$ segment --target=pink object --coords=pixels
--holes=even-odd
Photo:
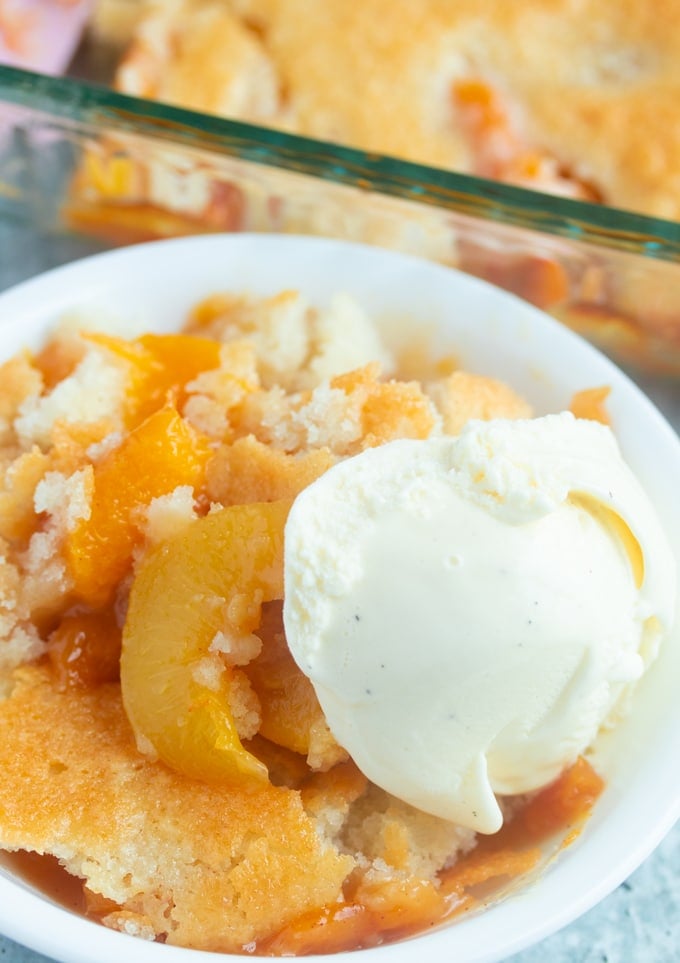
[[[0,0],[0,63],[50,74],[61,74],[68,65],[75,51],[93,5],[93,0]]]

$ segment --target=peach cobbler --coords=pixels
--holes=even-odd
[[[680,218],[680,128],[676,122],[680,56],[680,4],[670,0],[660,12],[645,0],[564,0],[499,3],[392,0],[156,0],[98,0],[92,10],[91,33],[117,64],[109,79],[116,91],[144,100],[111,110],[117,122],[86,141],[62,212],[68,226],[118,243],[225,230],[301,233],[357,240],[424,256],[462,269],[519,294],[633,366],[674,373],[680,369],[679,285],[675,263],[633,255],[657,229],[623,222],[615,209],[676,221]],[[442,182],[434,173],[372,163],[385,156],[542,192],[535,198],[498,194],[491,184]],[[255,125],[222,132],[222,148],[213,150],[215,126],[206,114]],[[194,117],[150,121],[157,111],[148,101],[199,112]],[[568,209],[556,196],[605,205],[606,214]],[[550,225],[553,217],[576,221],[565,243]],[[340,157],[331,144],[367,151],[368,159]],[[279,131],[314,139],[303,146],[281,139]],[[607,225],[607,245],[593,224]],[[424,185],[429,204],[418,203]]]
[[[106,926],[150,940],[209,950],[274,955],[299,955],[375,945],[425,928],[479,905],[480,884],[499,886],[528,872],[539,860],[543,840],[575,831],[602,788],[599,778],[582,758],[546,788],[504,803],[505,826],[487,837],[415,808],[369,782],[331,733],[312,686],[289,653],[282,617],[284,524],[296,496],[338,462],[391,441],[457,434],[469,419],[528,418],[529,405],[504,384],[456,369],[455,362],[393,357],[358,304],[343,295],[317,310],[295,291],[267,298],[214,295],[195,307],[181,333],[126,338],[83,318],[64,320],[38,353],[23,352],[3,364],[0,409],[3,479],[0,495],[1,579],[0,844],[6,852],[35,854],[77,879],[79,909]],[[580,414],[602,415],[600,394],[579,398]]]

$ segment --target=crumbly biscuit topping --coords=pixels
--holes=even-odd
[[[441,919],[452,905],[439,876],[475,844],[473,834],[401,803],[367,783],[328,729],[310,684],[296,667],[286,646],[275,572],[257,573],[230,591],[210,586],[222,559],[191,555],[191,532],[231,510],[235,529],[267,504],[278,518],[298,492],[340,459],[389,439],[457,431],[467,417],[526,416],[529,407],[505,385],[460,372],[439,376],[434,364],[425,383],[399,380],[394,360],[368,317],[349,298],[337,298],[325,309],[315,309],[292,291],[267,299],[211,297],[193,312],[185,334],[124,339],[88,332],[74,357],[72,333],[57,332],[38,356],[17,358],[3,365],[3,481],[0,490],[0,670],[5,698],[0,704],[0,846],[51,855],[83,882],[89,914],[110,927],[144,938],[211,950],[301,952],[319,917],[330,923],[323,949],[369,944]],[[151,606],[173,607],[207,637],[189,667],[185,683],[220,706],[233,731],[219,736],[247,775],[221,782],[201,781],[199,756],[191,773],[166,762],[153,733],[137,729],[118,679],[121,631],[130,632],[130,599],[142,571],[155,571],[167,554],[180,553],[187,579],[201,591],[184,599],[182,585],[160,586]],[[247,536],[243,558],[223,556],[225,567],[250,566]],[[138,681],[142,698],[156,666]]]

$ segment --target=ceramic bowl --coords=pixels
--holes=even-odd
[[[8,357],[20,347],[38,345],[48,327],[72,310],[112,312],[147,330],[167,331],[177,329],[188,309],[205,295],[222,290],[268,294],[287,288],[299,288],[313,303],[322,304],[335,292],[349,292],[378,320],[388,342],[400,343],[416,324],[432,336],[437,350],[454,352],[465,369],[502,378],[531,400],[537,414],[563,410],[576,390],[605,384],[612,387],[608,408],[624,454],[655,503],[677,557],[680,553],[680,513],[677,509],[680,445],[676,434],[633,383],[590,345],[532,307],[478,280],[423,260],[363,246],[311,238],[265,235],[231,235],[177,239],[113,251],[77,262],[29,281],[0,296],[0,358]],[[680,781],[676,752],[680,741],[680,706],[676,681],[680,676],[680,633],[677,621],[674,633],[636,691],[629,718],[598,743],[596,761],[607,785],[581,835],[534,881],[479,913],[403,942],[360,952],[361,963],[406,963],[416,956],[423,963],[446,959],[464,963],[498,961],[533,944],[586,911],[623,881],[649,854],[680,815]],[[5,869],[0,872],[0,931],[30,948],[67,963],[201,963],[241,958],[145,942],[106,929],[66,910]]]

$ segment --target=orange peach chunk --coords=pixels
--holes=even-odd
[[[134,547],[141,539],[139,524],[135,516],[154,498],[171,492],[179,485],[200,485],[210,452],[207,442],[169,406],[155,413],[127,436],[120,446],[109,453],[96,465],[94,473],[94,490],[90,517],[81,521],[67,536],[64,549],[76,597],[97,608],[110,600],[118,583],[130,569]]]
[[[200,519],[150,553],[139,566],[133,585],[123,637],[121,680],[124,705],[140,745],[150,747],[165,763],[186,775],[206,781],[238,781],[267,778],[266,767],[241,745],[229,702],[230,665],[220,665],[221,670],[208,677],[200,670],[213,655],[211,644],[217,638],[244,636],[258,626],[261,603],[283,598],[283,533],[289,501],[224,508]]]
[[[134,426],[163,406],[170,400],[180,408],[186,396],[185,386],[202,372],[216,368],[220,359],[220,344],[215,340],[183,334],[147,334],[135,340],[130,341],[107,335],[91,333],[86,338],[106,349],[130,365],[130,378],[126,412],[128,424]]]

